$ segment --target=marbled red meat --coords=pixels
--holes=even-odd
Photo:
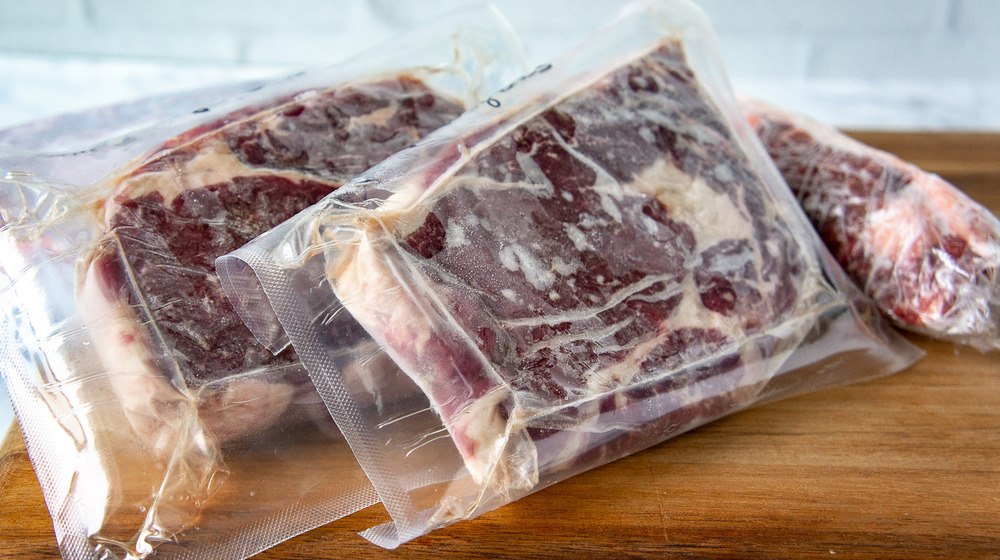
[[[427,163],[421,169],[448,170],[441,175],[414,179],[358,224],[361,235],[330,264],[331,282],[344,305],[428,395],[474,478],[505,490],[537,484],[537,471],[587,462],[590,466],[663,439],[750,402],[775,370],[771,358],[794,347],[809,323],[816,294],[825,288],[816,261],[775,199],[719,111],[698,84],[678,43],[669,42],[514,124],[482,125],[490,134],[473,134],[440,152],[441,164]]]
[[[989,211],[942,179],[882,151],[866,146],[829,127],[753,100],[744,100],[743,107],[762,142],[830,250],[852,277],[897,325],[935,337],[970,343],[983,349],[1000,348],[1000,222]]]
[[[155,447],[168,446],[166,427],[178,421],[190,398],[196,399],[202,420],[219,441],[250,434],[277,421],[291,401],[306,400],[323,407],[292,349],[273,355],[257,342],[228,302],[215,275],[214,258],[235,249],[316,202],[359,173],[457,116],[463,108],[412,78],[403,76],[296,94],[267,107],[244,109],[180,135],[113,181],[114,194],[102,207],[107,238],[92,258],[81,289],[105,364],[112,369],[112,380],[137,431]]]

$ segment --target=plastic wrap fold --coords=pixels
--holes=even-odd
[[[569,52],[505,87],[442,129],[362,175],[299,215],[216,262],[224,287],[257,337],[275,351],[291,342],[394,521],[363,534],[378,545],[394,546],[431,530],[482,513],[577,473],[647,447],[704,423],[764,400],[892,373],[921,355],[881,323],[872,305],[850,283],[822,245],[732,98],[705,16],[686,1],[630,4],[618,20]]]
[[[138,103],[130,109],[95,110],[91,116],[128,115],[127,119],[92,129],[93,118],[64,117],[52,122],[84,127],[54,138],[51,123],[3,134],[6,144],[34,148],[0,152],[0,291],[3,295],[2,371],[54,524],[61,551],[66,558],[244,558],[282,540],[377,502],[377,497],[292,348],[274,355],[258,344],[225,298],[214,272],[214,260],[321,199],[361,172],[448,122],[492,90],[523,72],[518,43],[503,18],[490,6],[458,12],[343,63],[282,79]],[[142,107],[165,101],[179,104],[157,114],[187,113],[183,118],[147,127]],[[39,147],[68,146],[127,131],[91,146],[62,152],[37,152]]]

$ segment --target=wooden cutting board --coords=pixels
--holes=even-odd
[[[1000,558],[1000,353],[987,354],[917,337],[911,339],[929,352],[919,364],[895,376],[789,399],[738,413],[638,454],[578,476],[471,521],[442,529],[391,552],[374,547],[355,533],[387,519],[378,505],[300,536],[256,556],[260,560],[323,558],[640,558],[653,557],[714,558]],[[1000,215],[1000,134],[854,132],[854,136],[940,174]],[[0,558],[58,558],[52,527],[18,430],[13,427],[0,451]]]

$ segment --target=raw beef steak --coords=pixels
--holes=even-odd
[[[257,343],[228,302],[214,273],[214,258],[235,249],[317,201],[354,176],[456,117],[463,108],[412,78],[401,76],[297,94],[270,107],[251,107],[178,136],[143,161],[114,179],[114,193],[102,207],[107,240],[89,260],[80,294],[89,309],[99,351],[132,424],[157,450],[169,444],[167,427],[189,419],[193,402],[197,402],[197,415],[220,442],[255,432],[273,424],[294,400],[322,404],[291,348],[274,355]]]
[[[441,151],[439,162],[422,167],[440,173],[411,179],[379,209],[357,221],[361,234],[329,266],[330,281],[342,303],[430,398],[474,479],[504,491],[535,486],[539,470],[593,466],[652,444],[749,403],[812,322],[816,295],[825,285],[809,248],[783,214],[788,208],[772,198],[726,121],[698,84],[679,43],[667,42],[513,123],[502,118]]]
[[[946,181],[884,152],[862,144],[829,127],[749,99],[742,102],[745,113],[773,159],[832,253],[863,289],[897,325],[940,338],[975,344],[982,349],[1000,348],[1000,220]]]

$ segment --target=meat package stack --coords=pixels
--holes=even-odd
[[[174,448],[169,411],[183,411],[187,397],[174,388],[182,385],[197,393],[198,414],[215,440],[224,441],[252,434],[277,422],[294,402],[305,399],[321,409],[309,412],[322,418],[327,413],[291,348],[274,356],[257,342],[230,306],[214,273],[214,258],[239,247],[316,202],[359,173],[458,116],[463,106],[434,92],[415,78],[402,75],[320,91],[301,92],[271,108],[248,108],[174,138],[113,183],[113,194],[104,202],[103,217],[109,240],[83,262],[87,270],[78,294],[109,377],[135,429],[159,452]],[[158,326],[156,338],[140,327],[147,322]]]
[[[315,203],[358,174],[423,137],[522,72],[518,42],[494,7],[482,7],[457,13],[345,62],[248,87],[234,86],[227,99],[214,89],[181,97],[192,104],[183,118],[142,129],[143,120],[107,125],[107,130],[132,132],[67,152],[0,152],[0,289],[5,293],[0,351],[4,376],[53,521],[60,551],[66,559],[167,558],[245,558],[286,539],[379,501],[292,348],[274,354],[257,342],[222,292],[213,261]],[[141,115],[149,100],[110,114]],[[57,142],[72,146],[72,130]],[[87,118],[65,118],[62,123],[89,122]]]
[[[130,558],[241,559],[303,531],[381,501],[392,520],[361,535],[390,549],[757,403],[898,372],[923,354],[880,319],[879,307],[899,323],[987,349],[995,342],[1000,226],[981,208],[969,228],[943,217],[901,261],[902,282],[883,265],[901,242],[884,231],[854,232],[855,198],[919,186],[947,203],[945,210],[975,208],[901,161],[835,140],[831,158],[817,133],[733,97],[704,14],[686,0],[641,0],[625,7],[616,20],[558,58],[523,74],[517,42],[492,7],[452,16],[326,72],[305,73],[188,117],[70,154],[0,155],[0,281],[19,302],[4,305],[0,361],[66,559]],[[896,169],[908,179],[884,188],[873,183]],[[843,161],[856,173],[844,182]]]
[[[726,84],[704,16],[686,1],[634,3],[612,24],[560,58],[541,66],[406,150],[391,157],[296,217],[216,262],[223,286],[248,325],[276,350],[287,341],[295,349],[393,520],[362,535],[388,548],[459,520],[480,514],[577,473],[632,453],[706,422],[767,399],[898,371],[920,354],[883,325],[824,248],[748,125]]]

